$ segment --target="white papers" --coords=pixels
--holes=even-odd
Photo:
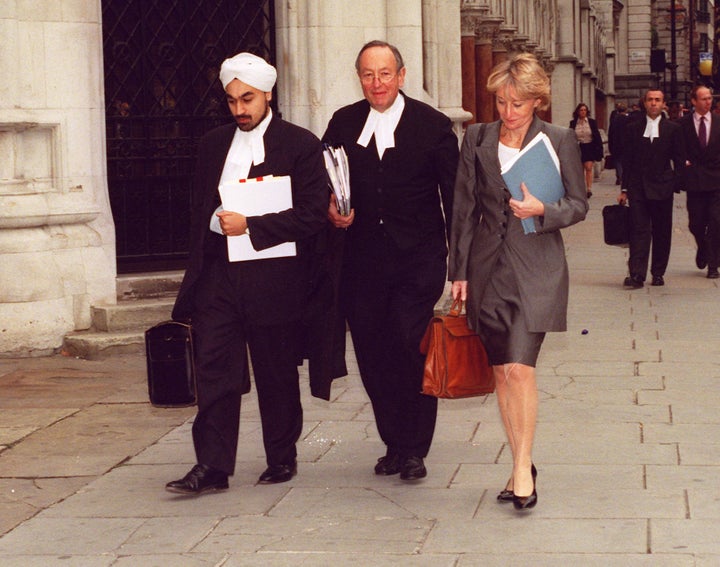
[[[323,156],[331,187],[336,198],[336,202],[338,211],[342,216],[348,216],[351,210],[350,199],[350,190],[349,167],[347,156],[343,146],[334,147],[328,144],[324,144]]]
[[[266,176],[254,179],[242,180],[236,183],[225,183],[220,185],[219,190],[224,210],[241,213],[246,216],[257,216],[269,213],[280,212],[293,207],[290,176]],[[287,242],[259,251],[253,248],[249,235],[243,235],[227,237],[228,251],[228,257],[231,262],[295,256],[296,252],[296,242]]]
[[[565,190],[560,173],[559,159],[547,135],[540,132],[517,154],[502,167],[501,174],[513,198],[519,200],[523,200],[523,194],[520,185],[524,182],[532,195],[544,203],[558,202],[565,194]],[[525,234],[536,233],[534,219],[530,217],[521,221]]]

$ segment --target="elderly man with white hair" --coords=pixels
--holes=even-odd
[[[210,131],[200,141],[193,185],[190,261],[173,310],[173,319],[192,322],[194,334],[198,408],[192,431],[197,463],[185,477],[165,485],[168,492],[194,495],[228,488],[228,477],[235,472],[241,398],[251,387],[247,356],[249,350],[259,403],[267,467],[257,481],[262,485],[289,481],[297,473],[296,444],[303,426],[297,365],[302,359],[300,325],[309,295],[318,236],[326,225],[328,191],[321,143],[315,135],[274,115],[269,107],[277,70],[262,59],[250,53],[241,53],[224,61],[219,76],[226,93],[227,104],[235,122]],[[218,186],[243,179],[289,176],[291,181],[292,207],[258,216],[222,209]],[[253,250],[260,251],[288,242],[295,242],[295,255],[230,262],[227,238],[248,235]],[[263,191],[262,182],[254,190]]]

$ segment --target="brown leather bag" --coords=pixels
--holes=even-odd
[[[455,299],[448,314],[444,316],[436,316],[431,319],[420,345],[420,350],[426,357],[423,380],[422,393],[440,398],[463,398],[488,394],[493,392],[495,388],[494,376],[485,350],[479,336],[467,326],[467,318],[462,312],[463,302]]]

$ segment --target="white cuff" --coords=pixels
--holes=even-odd
[[[213,213],[211,217],[209,225],[209,229],[214,232],[222,235],[223,233],[220,224],[219,217],[215,214],[224,210],[221,204]]]

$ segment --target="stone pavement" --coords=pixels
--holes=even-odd
[[[603,172],[604,179],[595,186],[588,220],[565,232],[571,276],[569,331],[548,336],[539,363],[540,411],[534,457],[538,470],[538,507],[524,515],[494,499],[510,474],[510,457],[500,425],[494,396],[441,402],[435,440],[427,461],[429,478],[413,484],[373,475],[373,465],[383,451],[356,369],[334,384],[332,402],[312,399],[304,386],[305,427],[299,447],[299,475],[289,483],[269,487],[254,484],[265,465],[255,395],[244,399],[237,472],[226,492],[185,499],[163,491],[164,482],[184,475],[194,461],[189,429],[194,409],[158,409],[147,404],[143,357],[125,355],[98,362],[57,357],[0,361],[0,566],[328,566],[350,565],[444,567],[525,565],[540,566],[709,566],[720,565],[720,361],[718,280],[707,280],[694,266],[694,245],[685,225],[684,194],[676,197],[674,243],[665,286],[623,291],[627,250],[602,244],[601,206],[615,201],[614,172]]]

